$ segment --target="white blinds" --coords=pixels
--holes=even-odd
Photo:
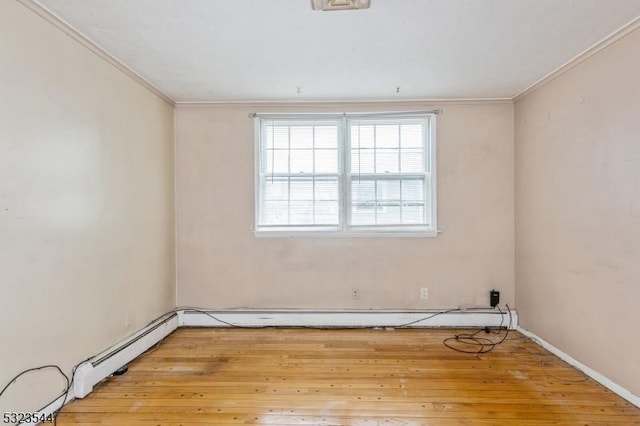
[[[260,181],[259,224],[264,226],[339,225],[339,187],[338,183],[339,169],[339,122],[324,121],[310,122],[300,121],[264,120],[261,127],[261,138],[259,176]]]
[[[424,123],[409,122],[405,124],[377,124],[369,122],[355,121],[350,121],[351,145],[351,174],[372,173],[424,173],[426,163],[425,158],[426,151],[425,140],[425,127]]]
[[[349,122],[350,140],[351,208],[350,213],[351,225],[356,226],[389,225],[428,225],[429,221],[427,204],[429,171],[429,155],[427,131],[427,121],[412,119],[383,120],[354,120]]]
[[[262,230],[275,229],[346,231],[364,229],[435,229],[434,205],[435,199],[432,166],[431,114],[419,116],[412,115],[401,117],[394,114],[390,116],[358,117],[311,117],[307,116],[257,117],[259,136],[257,143],[257,228]]]

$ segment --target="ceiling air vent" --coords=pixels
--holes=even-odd
[[[371,0],[311,0],[312,9],[317,10],[329,11],[336,10],[363,9],[369,8]]]

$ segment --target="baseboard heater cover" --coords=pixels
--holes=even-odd
[[[338,311],[254,310],[246,310],[208,311],[184,309],[178,312],[179,318],[179,326],[200,327],[229,327],[233,325],[243,327],[294,327],[298,326],[307,327],[398,327],[402,326],[413,327],[494,327],[502,326],[516,329],[518,325],[518,316],[515,310],[509,311],[485,308],[444,311]]]
[[[134,335],[87,361],[79,365],[75,372],[73,386],[73,394],[75,398],[83,398],[91,392],[94,386],[136,358],[178,328],[178,316],[176,312],[155,321]]]

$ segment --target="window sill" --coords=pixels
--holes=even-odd
[[[320,231],[302,230],[298,231],[290,230],[262,230],[254,231],[255,238],[378,238],[382,237],[389,238],[436,238],[441,231],[439,230],[408,230],[404,231],[392,230],[383,230],[385,229],[375,230],[368,229],[359,231]]]

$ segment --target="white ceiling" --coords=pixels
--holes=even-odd
[[[640,0],[373,0],[369,10],[328,12],[312,11],[308,0],[37,0],[41,5],[140,75],[175,101],[391,100],[414,99],[510,98],[626,24],[640,16]]]

